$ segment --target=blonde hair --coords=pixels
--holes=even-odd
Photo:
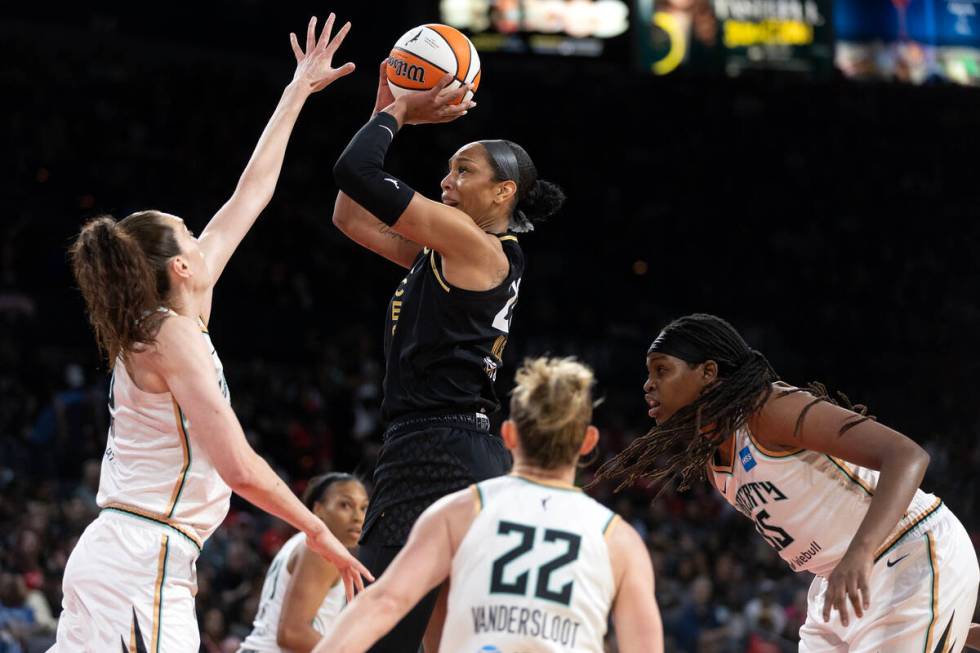
[[[526,360],[515,376],[516,386],[512,392],[509,417],[516,423],[523,452],[535,464],[547,470],[575,463],[592,416],[593,408],[592,390],[594,383],[594,375],[591,369],[573,358],[540,358]]]

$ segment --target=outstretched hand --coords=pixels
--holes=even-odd
[[[307,546],[313,551],[321,556],[337,568],[343,581],[348,602],[352,601],[355,595],[355,588],[358,593],[364,590],[364,577],[371,581],[375,580],[367,568],[351,554],[349,550],[325,527],[315,534],[307,534]]]
[[[430,90],[420,93],[407,93],[399,97],[387,110],[403,124],[423,124],[451,122],[463,116],[472,108],[476,106],[476,102],[463,99],[467,92],[472,91],[472,85],[464,84],[454,88],[449,87],[454,80],[454,75],[447,74]]]
[[[335,20],[335,14],[330,12],[318,41],[316,37],[316,16],[312,17],[308,25],[305,51],[300,47],[295,33],[290,34],[291,45],[298,64],[292,80],[311,93],[317,92],[325,88],[336,80],[353,72],[355,68],[354,63],[348,62],[337,68],[332,67],[332,59],[351,27],[350,22],[345,23],[331,40],[330,36]]]

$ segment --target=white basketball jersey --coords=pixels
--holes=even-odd
[[[283,601],[291,576],[288,566],[289,559],[297,548],[305,544],[305,534],[297,533],[284,544],[269,566],[262,589],[261,600],[251,634],[242,642],[240,650],[256,651],[258,653],[281,653],[282,649],[277,644],[278,627],[283,605]],[[327,593],[313,620],[312,626],[319,634],[326,635],[332,629],[337,617],[347,601],[343,582],[338,581]]]
[[[194,429],[170,393],[150,393],[140,390],[129,375],[120,357],[113,368],[109,394],[110,423],[107,446],[103,457],[97,502],[100,507],[165,524],[178,531],[200,547],[224,519],[228,511],[231,492],[202,448],[194,445]],[[201,329],[214,366],[215,380],[227,400],[229,395],[220,360],[202,322]]]
[[[484,481],[472,487],[478,514],[461,542],[452,563],[447,616],[440,647],[453,652],[535,653],[602,652],[608,617],[616,589],[606,540],[617,515],[575,488],[566,484],[544,485],[513,474]]]
[[[829,575],[846,551],[866,513],[878,484],[879,472],[848,463],[832,456],[803,449],[781,452],[768,451],[756,441],[748,428],[744,427],[734,434],[735,443],[730,460],[720,460],[720,450],[709,466],[709,475],[716,487],[733,507],[753,521],[758,532],[795,571],[808,571],[820,576]],[[911,503],[900,521],[876,554],[876,560],[909,535],[923,532],[928,528],[927,520],[939,512],[941,500],[918,489]]]

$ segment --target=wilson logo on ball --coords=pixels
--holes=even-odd
[[[407,79],[420,84],[425,84],[425,71],[423,67],[394,57],[389,57],[387,63],[391,68],[395,76]]]

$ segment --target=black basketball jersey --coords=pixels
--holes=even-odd
[[[451,286],[443,277],[441,255],[427,248],[423,249],[392,297],[387,314],[385,340],[386,370],[382,411],[387,421],[412,413],[446,411],[494,413],[500,405],[493,386],[506,343],[524,269],[524,258],[516,236],[509,233],[499,236],[510,267],[507,277],[495,288],[485,291],[471,291]]]

